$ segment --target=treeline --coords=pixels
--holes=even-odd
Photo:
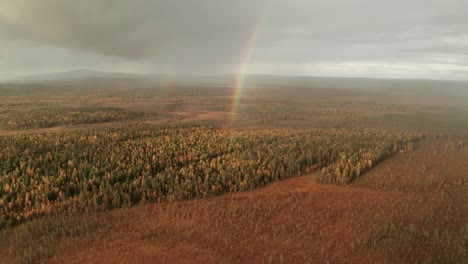
[[[129,112],[118,108],[108,107],[53,107],[51,108],[43,108],[23,111],[5,110],[0,116],[0,125],[6,128],[14,130],[19,129],[32,129],[83,124],[100,123],[105,122],[130,120],[140,118],[145,116],[145,113],[135,112]]]
[[[170,201],[212,196],[230,192],[253,189],[274,181],[310,172],[317,168],[323,168],[319,178],[325,182],[347,183],[358,177],[377,162],[398,151],[410,149],[412,143],[422,139],[425,135],[418,133],[365,129],[266,130],[244,131],[198,127],[161,129],[145,127],[127,128],[128,129],[65,133],[35,134],[0,137],[0,226],[7,226],[37,215],[55,213],[75,213],[91,210],[103,210],[147,202]]]

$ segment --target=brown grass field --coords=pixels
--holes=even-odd
[[[99,210],[70,214],[47,214],[0,229],[0,263],[468,263],[468,148],[466,142],[468,131],[468,109],[466,93],[460,94],[435,89],[421,95],[419,85],[394,90],[306,87],[291,87],[284,89],[269,87],[244,89],[236,114],[231,112],[232,92],[231,88],[181,87],[125,87],[112,88],[75,84],[52,84],[39,87],[30,84],[21,89],[4,83],[0,88],[0,137],[12,137],[16,135],[61,134],[111,129],[126,130],[142,125],[156,128],[205,126],[243,131],[278,129],[355,129],[381,129],[425,132],[436,135],[415,144],[413,148],[387,158],[347,185],[324,184],[315,180],[319,170],[271,183],[261,188],[181,201],[148,202],[107,210]],[[28,120],[36,113],[53,118],[64,115],[64,123],[25,123],[23,128],[7,127],[8,120]],[[101,107],[110,113],[111,118],[98,119],[95,112],[72,119],[74,107]]]

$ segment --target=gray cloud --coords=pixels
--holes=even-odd
[[[81,0],[5,0],[0,3],[0,49],[10,51],[0,54],[0,77],[28,72],[47,69],[67,69],[75,67],[91,67],[111,70],[115,68],[140,72],[226,73],[236,71],[244,61],[245,54],[250,51],[248,71],[255,72],[281,74],[340,75],[359,74],[365,76],[376,74],[400,77],[431,77],[436,72],[440,78],[461,78],[468,68],[468,19],[464,13],[468,8],[468,2],[464,0],[404,0],[383,1],[367,0],[215,0],[134,0]],[[261,26],[251,50],[252,33],[259,22]]]
[[[81,50],[105,55],[118,56],[132,60],[145,58],[157,54],[162,45],[183,44],[187,46],[201,42],[207,43],[233,39],[242,35],[256,15],[254,10],[250,10],[250,5],[244,4],[234,4],[224,1],[210,1],[209,5],[198,1],[178,1],[170,0],[162,1],[140,0],[133,1],[119,0],[104,0],[98,1],[90,0],[76,1],[72,0],[8,1],[2,6],[3,21],[9,35],[23,41]],[[223,16],[232,11],[236,16]]]

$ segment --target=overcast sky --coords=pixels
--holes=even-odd
[[[99,70],[142,73],[201,74],[243,73],[242,66],[246,60],[245,73],[296,75],[408,78],[459,79],[468,80],[468,0],[219,0],[0,0],[0,80],[16,76],[86,68]]]

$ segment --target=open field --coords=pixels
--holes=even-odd
[[[9,120],[18,123],[27,123],[31,111],[40,109],[54,115],[49,118],[58,127],[70,129],[80,127],[84,124],[97,121],[84,118],[99,110],[106,110],[112,113],[112,117],[102,121],[113,127],[117,121],[121,120],[123,124],[144,122],[166,127],[173,125],[204,125],[222,127],[252,129],[285,128],[331,128],[346,127],[400,129],[421,131],[428,130],[445,133],[466,135],[468,128],[468,94],[463,83],[400,82],[392,81],[373,81],[365,82],[351,79],[333,84],[333,80],[309,84],[277,86],[262,86],[258,84],[244,88],[237,100],[239,103],[233,108],[233,88],[222,86],[187,86],[126,82],[105,84],[88,82],[39,84],[0,84],[0,112],[2,116],[0,123],[0,133],[11,130],[7,124]],[[73,109],[88,112],[80,119],[74,118],[74,122],[60,122],[61,117],[71,113]],[[33,129],[38,127],[30,126],[22,129]]]
[[[468,134],[468,94],[457,82],[451,87],[430,87],[421,97],[422,82],[381,82],[396,89],[376,88],[373,81],[356,80],[331,87],[330,81],[323,80],[315,85],[253,85],[243,90],[239,98],[233,98],[233,89],[222,86],[197,86],[122,82],[109,89],[109,83],[0,84],[0,255],[5,256],[0,262],[103,263],[327,263],[468,263],[468,151],[466,142]]]

